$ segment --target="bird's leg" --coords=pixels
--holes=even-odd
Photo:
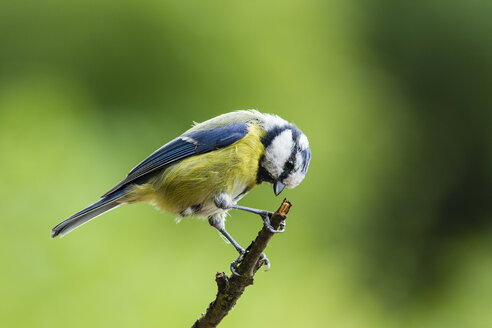
[[[270,223],[270,218],[273,214],[274,213],[268,211],[251,208],[238,205],[232,205],[232,208],[249,212],[259,215],[263,220],[265,226],[270,232],[275,233],[281,233],[285,231],[285,223],[281,223],[280,229],[277,230],[272,227]]]
[[[214,226],[236,249],[239,253],[239,256],[231,263],[230,268],[231,272],[235,275],[239,275],[236,270],[239,263],[243,260],[245,252],[245,251],[233,238],[226,230],[224,227],[220,228],[218,228]],[[262,253],[261,258],[267,267],[264,271],[268,271],[270,268],[270,262],[264,253]]]
[[[238,265],[243,259],[245,251],[234,239],[225,229],[223,215],[211,215],[208,220],[210,225],[218,230],[234,247],[238,251],[239,255],[230,265],[231,272],[236,275],[239,275],[236,270]]]
[[[244,253],[245,251],[233,238],[226,230],[225,228],[219,228],[218,231],[233,245],[240,255]]]
[[[224,215],[218,214],[209,217],[208,220],[210,225],[218,230],[234,247],[238,252],[239,254],[243,254],[245,251],[234,239],[230,234],[226,231],[224,221]]]
[[[244,258],[245,251],[234,239],[230,234],[226,231],[224,223],[224,214],[217,214],[209,217],[209,221],[210,225],[217,229],[235,248],[239,252],[239,256],[231,263],[230,267],[232,274],[239,275],[236,270],[238,265]],[[215,197],[215,203],[217,207],[226,210],[233,208],[232,199],[226,193],[222,193]],[[261,258],[263,262],[267,267],[264,271],[268,271],[270,268],[270,262],[264,253],[262,253]]]
[[[283,223],[278,230],[273,228],[270,223],[270,218],[273,214],[272,212],[256,209],[242,206],[234,204],[232,199],[227,193],[221,193],[215,197],[214,201],[217,207],[223,209],[227,210],[232,208],[249,212],[259,215],[263,218],[264,225],[270,232],[275,233],[280,233],[285,231],[285,223]]]

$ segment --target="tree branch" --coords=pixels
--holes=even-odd
[[[264,226],[259,232],[257,237],[247,248],[243,259],[238,266],[236,271],[239,275],[233,275],[229,277],[223,272],[217,273],[215,278],[218,288],[218,292],[215,300],[211,302],[205,314],[195,322],[192,328],[207,328],[216,327],[234,306],[243,293],[246,287],[253,284],[255,274],[264,263],[263,259],[261,259],[261,255],[275,233],[271,232]],[[285,225],[286,216],[292,204],[288,200],[284,199],[283,203],[270,219],[270,223],[274,229],[278,229],[281,225]]]

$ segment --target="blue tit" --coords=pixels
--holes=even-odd
[[[273,231],[268,221],[269,216],[268,212],[236,205],[238,201],[254,187],[262,182],[272,184],[276,196],[285,188],[293,188],[300,184],[307,172],[311,156],[308,139],[296,126],[275,115],[261,113],[255,110],[242,110],[221,115],[194,126],[183,134],[161,147],[132,169],[124,179],[103,195],[99,201],[89,206],[56,225],[52,230],[52,238],[65,235],[76,228],[104,213],[121,205],[142,202],[148,202],[163,211],[175,214],[178,218],[193,217],[208,218],[209,223],[219,231],[242,255],[244,251],[225,230],[225,217],[228,210],[233,209],[245,210],[261,215],[266,226]]]

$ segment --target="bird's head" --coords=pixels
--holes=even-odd
[[[261,182],[273,183],[275,195],[279,195],[284,188],[293,188],[300,184],[306,175],[309,165],[311,157],[311,153],[308,140],[304,133],[294,125],[286,122],[276,116],[277,121],[276,124],[269,124],[266,129],[267,133],[262,139],[265,150],[260,162],[258,174],[258,180]]]

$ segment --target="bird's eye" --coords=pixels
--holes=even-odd
[[[293,169],[294,167],[294,161],[292,160],[288,160],[290,161],[287,161],[285,165],[285,169],[289,171]]]

